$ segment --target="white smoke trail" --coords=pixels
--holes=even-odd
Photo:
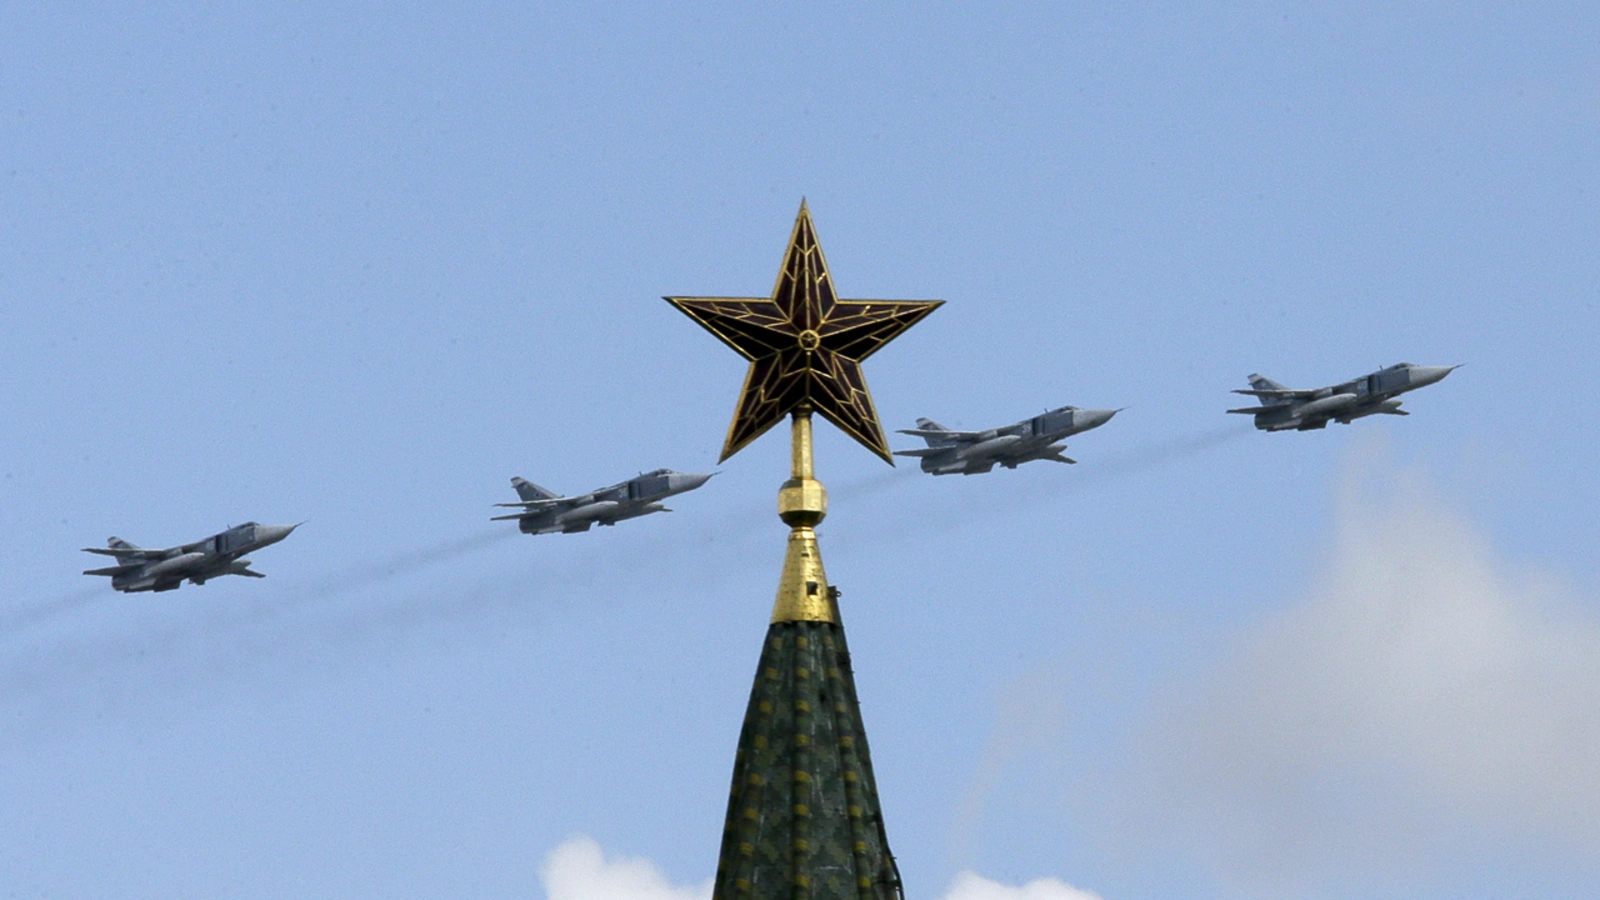
[[[116,596],[107,582],[102,581],[96,585],[68,593],[54,599],[23,605],[6,611],[6,615],[0,616],[0,635],[13,635],[24,630],[46,623],[60,616],[80,610],[97,601],[102,601]]]
[[[289,654],[335,668],[363,655],[402,648],[425,632],[435,636],[441,628],[510,617],[522,628],[533,627],[580,595],[590,602],[626,603],[645,584],[671,578],[678,585],[710,584],[740,574],[735,562],[753,557],[739,549],[765,532],[706,521],[690,529],[663,527],[643,538],[631,531],[624,550],[609,533],[529,539],[529,561],[482,576],[398,595],[380,589],[392,579],[458,561],[521,535],[512,527],[443,543],[360,566],[306,586],[283,585],[247,601],[226,604],[182,602],[193,594],[159,605],[125,605],[112,628],[84,626],[46,640],[26,639],[0,649],[0,743],[52,733],[46,722],[70,727],[87,712],[110,716],[135,695],[216,691]]]
[[[301,585],[291,583],[250,601],[228,605],[175,603],[125,607],[122,620],[110,634],[94,628],[0,650],[0,705],[12,709],[0,727],[0,741],[33,727],[42,717],[65,721],[88,705],[104,715],[137,691],[194,690],[193,672],[205,671],[207,684],[237,678],[286,653],[308,653],[338,660],[367,645],[388,646],[435,626],[503,615],[520,616],[525,623],[560,607],[575,590],[593,596],[596,572],[604,571],[604,595],[621,596],[645,580],[670,576],[682,582],[710,584],[743,571],[728,561],[765,557],[745,551],[770,532],[755,526],[769,521],[778,534],[769,505],[750,503],[688,528],[664,528],[622,553],[606,536],[588,535],[579,547],[558,539],[534,543],[537,561],[522,569],[503,570],[466,582],[400,596],[372,596],[374,588],[456,562],[521,536],[510,526],[398,553]],[[1134,451],[1104,477],[1122,477],[1205,450],[1232,438],[1234,429],[1179,438]],[[100,587],[19,613],[13,637],[48,621],[61,621],[96,598],[122,599]],[[908,466],[842,484],[835,495],[847,502],[929,478]]]

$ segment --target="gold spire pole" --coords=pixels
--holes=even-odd
[[[827,500],[825,488],[814,476],[811,410],[810,405],[802,405],[792,412],[791,478],[781,486],[778,498],[778,515],[791,529],[771,621],[775,623],[797,621],[837,622],[835,616],[814,528],[826,516]]]

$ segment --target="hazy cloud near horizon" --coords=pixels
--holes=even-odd
[[[1313,896],[1352,872],[1428,879],[1464,849],[1583,866],[1600,852],[1600,620],[1557,582],[1500,558],[1481,529],[1452,509],[1414,472],[1397,471],[1381,448],[1369,444],[1348,455],[1338,497],[1338,521],[1325,563],[1302,601],[1244,635],[1207,681],[1175,691],[1155,718],[1142,803],[1216,867],[1266,895]]]
[[[712,880],[694,885],[675,885],[648,859],[615,855],[608,857],[597,841],[584,835],[576,835],[550,851],[540,872],[548,900],[709,900],[712,894]],[[956,875],[943,900],[1101,900],[1096,894],[1077,889],[1055,878],[1036,879],[1016,888],[981,877],[969,870]]]

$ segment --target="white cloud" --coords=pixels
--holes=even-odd
[[[1318,870],[1397,867],[1418,871],[1508,840],[1577,860],[1600,852],[1600,622],[1546,580],[1516,572],[1494,554],[1485,535],[1416,484],[1400,478],[1372,493],[1347,484],[1325,571],[1302,603],[1245,637],[1212,682],[1178,702],[1154,737],[1161,753],[1150,803],[1215,855],[1224,870],[1264,881],[1269,893]],[[1356,458],[1357,467],[1382,468],[1382,459]]]
[[[548,900],[708,900],[712,893],[712,880],[685,886],[671,884],[650,860],[639,858],[614,857],[608,861],[599,844],[589,837],[580,835],[566,841],[549,853],[541,870],[541,877]]]
[[[956,875],[943,900],[1102,900],[1096,894],[1076,888],[1056,878],[1041,878],[1030,881],[1018,888],[984,878],[970,871],[964,871]]]
[[[540,872],[548,900],[708,900],[712,893],[712,880],[691,886],[675,886],[647,859],[618,857],[608,860],[599,844],[590,837],[579,835],[564,842],[549,853]],[[966,871],[956,876],[943,900],[1102,900],[1097,895],[1074,888],[1057,879],[1049,878],[1037,879],[1019,887],[1005,885]]]

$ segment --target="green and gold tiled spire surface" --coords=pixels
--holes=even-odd
[[[778,514],[791,528],[769,628],[739,742],[712,900],[897,900],[902,896],[899,876],[887,842],[835,590],[827,582],[815,530],[827,513],[827,493],[813,471],[812,413],[817,412],[893,464],[859,363],[936,308],[941,301],[838,301],[807,208],[802,203],[772,298],[665,298],[752,362],[723,452],[724,460],[787,416],[791,417],[791,477],[779,489]]]
[[[714,891],[716,900],[893,900],[900,896],[900,879],[888,846],[842,626],[836,622],[790,621],[770,625],[740,736]]]

